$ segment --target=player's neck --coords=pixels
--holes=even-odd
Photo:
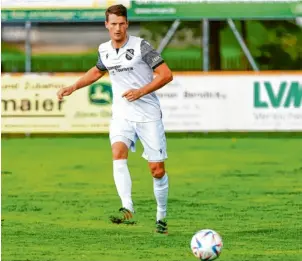
[[[130,36],[126,35],[124,39],[119,41],[111,40],[113,48],[118,49],[124,46],[127,41],[128,41],[128,37]]]

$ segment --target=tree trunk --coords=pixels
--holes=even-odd
[[[241,20],[240,22],[241,32],[242,37],[244,42],[245,42],[246,46],[248,47],[247,35],[247,29],[246,22],[245,20]],[[245,55],[242,50],[242,56],[241,54],[242,58],[241,61],[244,69],[248,69],[250,68],[248,60],[245,56]]]
[[[210,33],[209,45],[210,53],[210,69],[213,70],[221,70],[221,66],[220,43],[220,32],[221,22],[219,21],[209,21]]]

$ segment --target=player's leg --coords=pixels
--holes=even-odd
[[[151,173],[153,177],[153,183],[154,193],[156,200],[157,204],[156,223],[156,231],[159,233],[167,233],[167,223],[166,219],[167,211],[168,189],[169,185],[168,180],[168,176],[165,170],[165,167],[164,162],[148,162]]]
[[[168,176],[166,172],[164,162],[167,157],[166,146],[166,140],[163,123],[160,119],[159,121],[140,123],[137,126],[137,132],[138,136],[141,141],[144,148],[143,156],[148,162],[151,173],[153,177],[153,181],[154,193],[156,199],[157,205],[156,222],[156,226],[157,232],[162,233],[167,233],[167,224],[166,220],[167,210],[168,188],[169,188],[168,180]]]
[[[120,197],[122,203],[122,207],[126,208],[133,212],[134,211],[133,206],[131,191],[132,187],[132,183],[130,173],[128,167],[127,161],[128,155],[128,149],[130,145],[131,141],[120,141],[124,137],[119,137],[118,141],[113,143],[112,146],[113,168],[113,173],[114,179],[118,194]]]
[[[110,140],[112,149],[113,169],[113,174],[116,187],[117,191],[122,203],[122,206],[119,210],[119,215],[115,216],[111,216],[111,221],[115,223],[127,223],[124,221],[132,219],[134,211],[132,197],[132,183],[130,174],[127,163],[128,157],[128,151],[131,146],[133,146],[133,142],[135,141],[135,137],[132,133],[136,133],[131,130],[131,126],[128,122],[118,121],[112,121],[110,128]]]

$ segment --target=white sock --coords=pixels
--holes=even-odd
[[[161,179],[153,178],[154,192],[155,197],[157,202],[157,214],[156,216],[157,220],[161,220],[165,218],[166,216],[167,209],[168,189],[168,177],[167,172]]]
[[[134,212],[132,198],[131,191],[132,187],[132,183],[127,163],[127,159],[122,159],[120,160],[114,160],[113,163],[113,175],[117,190],[122,202],[122,206],[133,212]]]

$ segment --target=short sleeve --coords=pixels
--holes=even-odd
[[[105,65],[103,63],[101,59],[101,57],[99,53],[97,62],[96,67],[101,71],[107,71],[107,69]]]
[[[164,63],[164,61],[160,54],[145,40],[142,40],[141,45],[141,53],[142,59],[148,66],[154,70],[157,67],[163,63]]]

